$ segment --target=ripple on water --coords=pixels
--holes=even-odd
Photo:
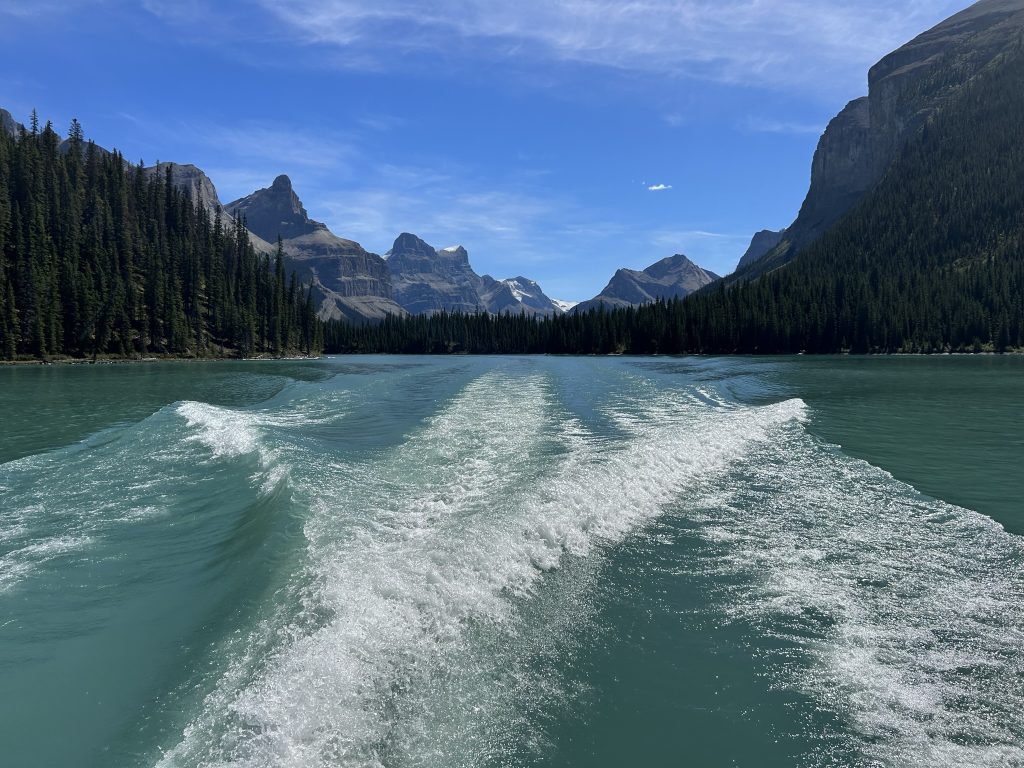
[[[239,652],[234,666],[163,766],[228,764],[257,766],[378,765],[480,765],[528,735],[516,729],[516,702],[529,694],[558,698],[558,684],[515,665],[512,654],[530,654],[539,635],[520,622],[522,605],[540,599],[544,574],[560,567],[566,556],[590,558],[661,513],[693,478],[720,472],[780,423],[803,417],[805,408],[799,400],[759,409],[709,408],[705,396],[646,395],[610,408],[606,414],[623,434],[616,442],[598,439],[558,407],[542,376],[522,378],[493,374],[474,380],[455,400],[390,454],[360,465],[327,462],[308,469],[316,479],[312,515],[306,527],[309,551],[303,614],[286,629],[265,627]],[[267,645],[270,632],[272,650],[254,656],[250,649]],[[565,604],[563,616],[579,609]],[[501,634],[503,642],[485,642]]]
[[[703,486],[688,503],[702,510],[703,531],[723,572],[744,577],[744,585],[722,595],[729,615],[792,643],[803,652],[797,661],[775,660],[777,683],[809,692],[822,706],[843,715],[864,765],[1006,767],[1024,765],[1024,554],[1020,542],[987,517],[921,496],[883,471],[846,456],[791,425],[740,465],[728,488]]]

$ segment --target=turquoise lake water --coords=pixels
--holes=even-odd
[[[1024,358],[565,359],[372,357],[290,362],[0,368],[0,766],[267,766],[1021,766],[1024,751]]]

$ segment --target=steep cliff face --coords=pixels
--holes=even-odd
[[[907,142],[934,113],[978,73],[1012,47],[1019,46],[1024,25],[1024,0],[983,0],[924,33],[877,63],[869,72],[869,96],[852,101],[827,127],[813,158],[810,190],[798,216],[778,245],[761,258],[743,264],[738,274],[750,277],[785,264],[812,243],[879,183]]]
[[[20,125],[7,110],[0,109],[0,129],[12,135],[17,135],[21,126]]]
[[[763,230],[755,234],[747,250],[738,263],[737,269],[742,269],[760,259],[779,244],[785,235],[786,230],[777,231],[769,230]]]
[[[698,266],[685,256],[679,254],[662,260],[642,271],[623,269],[618,270],[603,291],[595,298],[577,305],[572,311],[577,314],[602,306],[606,308],[637,306],[663,299],[682,298],[719,279],[717,275]]]
[[[208,176],[199,168],[190,164],[182,165],[164,162],[144,169],[148,176],[158,176],[163,179],[170,168],[172,184],[188,193],[194,202],[200,202],[211,212],[222,206],[216,188]]]
[[[412,314],[428,314],[440,311],[472,312],[487,309],[481,298],[482,280],[471,268],[467,250],[460,246],[437,250],[415,235],[404,233],[397,238],[387,257],[387,265],[391,276],[395,301]]]
[[[311,282],[323,295],[320,312],[324,319],[380,320],[389,314],[402,315],[404,310],[392,299],[392,287],[386,263],[380,256],[368,252],[355,242],[338,237],[325,228],[311,233],[282,241],[291,266],[298,274],[300,280]]]
[[[279,176],[271,186],[225,206],[227,213],[244,217],[248,228],[263,240],[273,243],[281,236],[289,270],[295,273],[300,281],[312,285],[319,300],[319,313],[323,319],[347,319],[355,321],[380,320],[389,314],[402,315],[405,311],[393,301],[390,275],[386,262],[380,256],[368,252],[357,243],[334,235],[324,224],[310,219],[287,176]]]
[[[880,178],[879,163],[873,144],[870,114],[870,98],[864,97],[853,101],[831,121],[817,148],[812,163],[811,186],[797,220],[788,230],[787,242],[797,250],[810,243],[854,204]]]

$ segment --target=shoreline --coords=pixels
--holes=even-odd
[[[125,365],[171,362],[190,363],[243,362],[256,362],[313,361],[322,359],[323,355],[300,355],[241,357],[191,357],[167,355],[163,356],[131,357],[114,357],[91,359],[61,357],[45,359],[0,360],[0,367],[60,366]]]
[[[861,353],[838,352],[817,354],[805,353],[744,353],[718,354],[696,353],[672,354],[638,354],[610,353],[605,355],[591,354],[511,353],[494,354],[457,352],[440,354],[428,353],[342,352],[316,355],[298,355],[243,357],[188,357],[171,355],[139,357],[115,357],[88,359],[62,357],[42,360],[38,359],[0,360],[0,367],[127,365],[169,362],[190,363],[259,362],[307,362],[321,360],[328,357],[349,357],[353,358],[379,356],[386,357],[502,357],[621,357],[681,359],[686,358],[756,358],[765,359],[799,357],[811,359],[843,357],[852,358],[936,358],[951,357],[980,358],[1019,357],[1024,356],[1024,350],[1014,350],[1001,353],[988,351],[978,352],[951,352],[919,353],[907,352]]]

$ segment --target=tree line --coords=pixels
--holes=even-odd
[[[157,178],[84,140],[76,122],[64,147],[50,126],[0,136],[0,356],[185,354],[200,355],[316,352],[431,354],[718,354],[946,352],[1005,351],[1024,348],[1024,89],[1024,42],[959,89],[918,132],[878,186],[833,227],[786,266],[756,278],[717,283],[692,296],[643,306],[536,319],[523,315],[441,313],[429,316],[391,317],[376,325],[318,321],[311,291],[287,277],[281,246],[275,258],[255,252],[242,223],[212,213],[171,184],[171,174]]]
[[[196,357],[241,356],[319,352],[323,327],[317,318],[311,292],[286,275],[282,245],[273,256],[255,251],[242,222],[212,211],[173,184],[170,165],[162,175],[126,163],[118,152],[108,152],[85,140],[80,123],[73,121],[66,141],[62,141],[49,123],[41,129],[34,112],[29,129],[20,126],[17,136],[0,131],[0,359],[26,358],[168,355]]]
[[[638,307],[535,320],[526,317],[446,314],[389,320],[376,327],[350,327],[331,323],[326,330],[326,349],[339,352],[625,354],[917,353],[1004,351],[1024,348],[1024,93],[1024,41],[957,92],[918,132],[878,186],[838,223],[788,265],[757,278],[717,283],[690,297]],[[954,63],[935,67],[935,77],[946,77]]]

